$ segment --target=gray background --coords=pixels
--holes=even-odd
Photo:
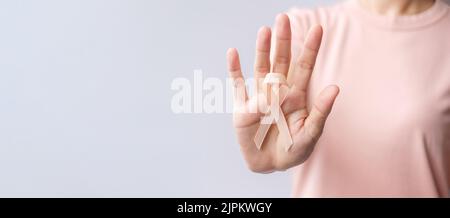
[[[311,6],[335,1],[265,0],[230,0],[224,1],[202,0],[75,0],[71,1],[51,0],[32,1],[0,0],[0,197],[252,197],[286,197],[290,195],[291,177],[290,172],[267,175],[251,174],[245,167],[233,134],[230,115],[174,115],[170,108],[171,98],[175,93],[170,86],[175,77],[192,78],[194,69],[202,69],[206,77],[226,77],[224,54],[228,47],[237,47],[241,51],[243,66],[248,76],[252,66],[255,35],[259,25],[271,25],[275,15],[293,6]]]

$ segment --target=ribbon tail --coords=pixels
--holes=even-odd
[[[256,135],[254,139],[254,141],[259,151],[260,150],[261,150],[263,143],[270,128],[272,124],[260,124],[260,125],[257,131]]]
[[[279,132],[278,139],[277,139],[279,144],[284,147],[286,151],[289,151],[293,145],[293,143],[292,136],[291,136],[287,122],[283,113],[280,113],[280,118],[277,123],[278,130]]]

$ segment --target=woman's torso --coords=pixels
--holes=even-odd
[[[427,11],[416,16],[391,18],[371,15],[359,8],[355,1],[348,1],[332,7],[313,10],[294,9],[289,13],[292,21],[294,45],[294,56],[298,55],[305,31],[314,24],[321,24],[324,28],[324,38],[314,73],[310,85],[309,99],[313,99],[326,85],[335,84],[340,86],[341,90],[322,136],[308,161],[295,169],[293,195],[297,197],[346,196],[447,196],[449,191],[450,171],[450,46],[450,15],[447,4],[439,1]]]

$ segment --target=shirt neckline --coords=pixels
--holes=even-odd
[[[433,6],[422,12],[418,14],[412,15],[398,16],[380,15],[369,11],[363,8],[363,7],[358,0],[349,0],[343,4],[346,8],[361,18],[368,21],[372,24],[377,26],[383,28],[390,30],[407,30],[416,29],[424,27],[431,25],[436,22],[449,12],[449,6],[441,0],[436,0]]]

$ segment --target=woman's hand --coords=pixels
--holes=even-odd
[[[322,39],[323,31],[319,25],[311,28],[306,38],[301,54],[298,59],[291,62],[291,31],[289,17],[281,13],[276,20],[276,29],[275,48],[271,49],[271,28],[262,27],[258,33],[256,44],[256,57],[254,71],[256,94],[249,99],[246,93],[241,70],[239,56],[236,49],[229,49],[227,56],[229,74],[235,82],[235,90],[244,90],[241,97],[235,97],[234,126],[243,155],[250,169],[255,172],[266,173],[285,170],[303,163],[311,154],[317,141],[321,135],[327,118],[339,92],[338,86],[330,86],[324,89],[314,102],[310,110],[307,109],[307,88],[316,60]],[[276,143],[278,134],[277,128],[271,127],[260,150],[256,146],[254,140],[260,121],[264,114],[259,112],[255,113],[261,106],[266,98],[263,91],[264,86],[260,81],[270,72],[282,73],[287,77],[288,72],[293,74],[290,89],[281,108],[285,115],[293,142],[291,149],[287,151],[284,147]],[[271,63],[270,55],[273,51],[273,63]]]

